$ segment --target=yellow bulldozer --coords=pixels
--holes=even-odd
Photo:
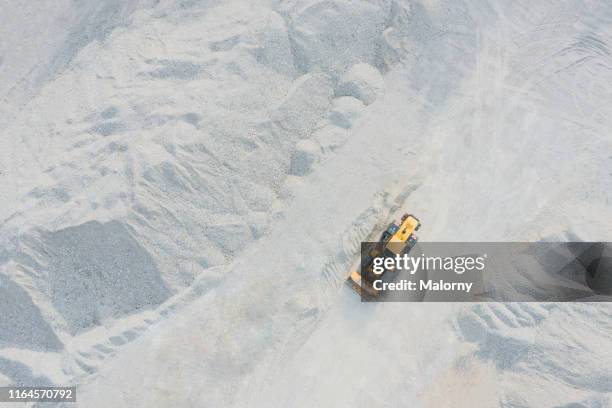
[[[400,223],[392,222],[384,232],[383,232],[379,241],[370,243],[367,248],[362,248],[360,267],[360,271],[353,271],[346,282],[359,294],[363,296],[375,297],[380,294],[373,286],[374,280],[384,279],[387,274],[393,271],[386,269],[381,273],[375,273],[373,269],[373,263],[375,258],[380,257],[394,257],[398,255],[402,256],[408,253],[417,242],[417,238],[414,234],[420,227],[420,222],[417,218],[410,214],[404,214],[401,219]]]

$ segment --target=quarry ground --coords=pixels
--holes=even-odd
[[[344,283],[362,241],[406,210],[419,216],[421,241],[612,241],[612,210],[612,6],[606,1],[338,1],[67,1],[21,3],[5,0],[0,12],[0,297],[0,385],[79,384],[79,407],[361,407],[421,406],[604,407],[612,405],[612,307],[594,303],[540,303],[453,304],[363,303]]]

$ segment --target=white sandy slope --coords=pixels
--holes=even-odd
[[[208,5],[165,2],[150,10],[138,10],[126,26],[84,48],[3,130],[2,178],[7,188],[0,239],[5,243],[0,278],[20,287],[19,297],[1,307],[30,304],[20,329],[0,333],[0,372],[8,381],[79,382],[79,406],[572,406],[607,407],[611,398],[612,370],[607,363],[612,329],[609,306],[590,304],[500,304],[496,305],[362,304],[342,283],[361,238],[399,212],[409,210],[423,219],[422,240],[536,240],[540,238],[606,240],[612,236],[611,212],[612,158],[609,84],[611,79],[609,49],[611,11],[605,2],[580,3],[535,2],[528,5],[484,2],[327,2],[249,3],[243,1]],[[67,286],[80,303],[61,302]],[[0,328],[12,327],[0,317]]]

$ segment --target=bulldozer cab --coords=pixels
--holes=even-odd
[[[401,224],[395,228],[395,232],[389,238],[388,242],[386,242],[386,248],[393,254],[401,255],[406,252],[406,249],[410,250],[416,242],[416,238],[413,234],[420,226],[420,221],[413,216],[408,214],[402,217]]]

